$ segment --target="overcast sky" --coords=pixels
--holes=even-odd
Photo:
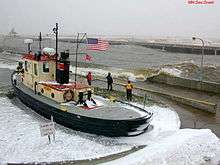
[[[204,37],[213,37],[220,38],[220,4],[219,0],[215,0],[214,5],[189,5],[186,0],[0,0],[0,33],[7,33],[14,27],[17,32],[21,34],[37,34],[41,31],[44,33],[49,33],[57,21],[60,26],[60,33],[67,34],[74,34],[77,32],[86,32],[89,34],[114,35],[159,36],[190,36],[194,35]]]

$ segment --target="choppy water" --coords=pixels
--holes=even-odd
[[[164,52],[160,50],[146,48],[141,46],[129,45],[111,45],[111,47],[108,51],[102,52],[87,52],[87,53],[93,56],[93,61],[88,63],[105,65],[106,66],[121,68],[132,69],[137,68],[156,67],[167,64],[172,64],[179,63],[185,61],[189,61],[193,60],[196,64],[200,65],[201,61],[201,55],[191,54],[176,53]],[[23,43],[23,39],[15,38],[14,39],[10,38],[0,38],[0,46],[7,50],[13,50],[17,52],[25,52],[27,48],[25,44]],[[220,65],[220,56],[208,55],[204,57],[204,64]],[[62,51],[68,49],[73,53],[75,52],[75,44],[69,43],[59,42],[59,51]],[[42,42],[43,47],[55,47],[55,42],[52,40],[46,40]],[[32,45],[33,52],[38,51],[38,43],[36,40]],[[86,52],[86,50],[84,45],[81,45],[80,52]],[[77,57],[79,57],[79,61],[83,61],[83,55],[81,54]],[[74,61],[75,59],[75,54],[71,55],[71,60]]]

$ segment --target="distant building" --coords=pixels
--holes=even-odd
[[[12,28],[10,32],[8,34],[9,37],[17,37],[18,35],[18,34],[15,30],[15,28]]]

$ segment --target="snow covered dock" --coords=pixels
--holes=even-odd
[[[133,146],[146,145],[145,148],[122,158],[111,162],[107,162],[106,164],[175,164],[196,164],[203,163],[206,161],[210,161],[214,163],[218,162],[218,157],[220,154],[220,140],[209,130],[180,129],[180,122],[177,114],[168,108],[160,107],[156,106],[146,107],[147,110],[154,113],[154,117],[152,121],[153,130],[145,134],[135,137],[110,138],[83,133],[71,130],[56,124],[56,140],[50,144],[48,142],[47,137],[41,137],[40,135],[39,124],[47,121],[23,105],[16,99],[12,100],[15,105],[8,98],[0,97],[0,163],[4,163],[8,162],[12,163],[43,162],[53,162],[71,160],[93,159],[117,153],[131,149]]]

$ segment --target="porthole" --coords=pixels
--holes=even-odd
[[[54,93],[51,93],[51,97],[54,98],[55,97]]]

